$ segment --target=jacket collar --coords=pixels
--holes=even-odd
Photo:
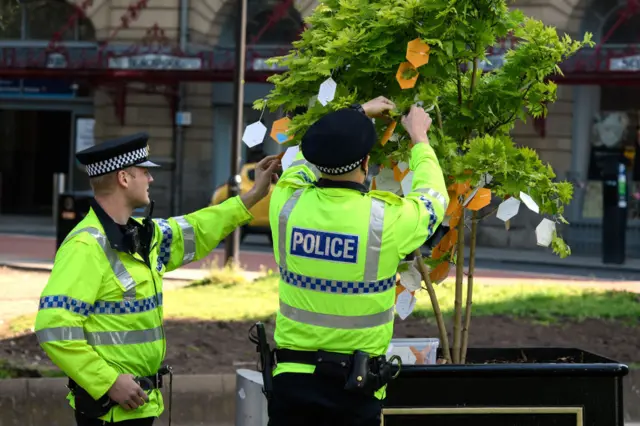
[[[129,252],[130,247],[125,238],[124,231],[125,227],[118,224],[108,215],[96,200],[93,197],[90,201],[91,207],[94,211],[103,228],[111,247],[116,250],[123,252]],[[127,227],[134,226],[138,226],[137,222],[129,217]]]
[[[335,188],[350,189],[358,191],[364,194],[369,192],[368,188],[363,184],[357,182],[349,181],[336,181],[329,179],[321,178],[316,182],[315,186],[319,188]]]

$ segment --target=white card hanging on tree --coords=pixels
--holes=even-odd
[[[398,297],[396,301],[396,311],[401,319],[404,320],[410,315],[414,308],[416,303],[416,299],[409,291],[405,289]]]
[[[409,263],[409,267],[407,271],[400,272],[400,282],[407,290],[412,291],[416,291],[421,289],[422,283],[422,277],[417,267],[417,258],[413,262]]]
[[[548,219],[544,218],[536,228],[537,245],[547,247],[551,244],[556,227],[554,222]]]
[[[375,182],[376,190],[385,191],[391,192],[397,195],[402,195],[402,189],[401,184],[394,179],[394,174],[392,169],[388,168],[384,168],[379,171],[378,176],[375,176]]]
[[[536,213],[539,213],[539,207],[535,201],[527,194],[521,191],[520,194],[520,198],[525,205],[531,210]]]
[[[500,204],[498,208],[497,214],[497,218],[505,222],[506,222],[512,218],[517,215],[521,202],[521,201],[514,197],[511,197]]]
[[[296,145],[288,148],[285,153],[281,160],[282,167],[283,171],[289,168],[297,155],[299,151],[299,146]]]
[[[325,106],[334,99],[336,93],[337,85],[335,81],[330,77],[321,84],[317,98],[320,103]]]
[[[267,128],[262,122],[258,121],[251,124],[245,128],[243,135],[242,140],[247,146],[251,148],[262,143],[266,135],[267,131]]]

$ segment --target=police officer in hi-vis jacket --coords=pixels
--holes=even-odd
[[[234,229],[252,220],[249,209],[268,194],[273,174],[279,166],[279,160],[274,156],[266,157],[256,166],[255,186],[247,193],[230,199],[217,206],[204,208],[192,213],[167,219],[151,219],[152,202],[149,198],[149,185],[154,181],[149,170],[157,165],[148,160],[148,134],[141,133],[105,142],[78,153],[77,158],[86,168],[94,194],[89,213],[69,234],[57,252],[51,276],[42,293],[34,330],[41,346],[54,363],[69,377],[70,392],[67,399],[75,410],[76,423],[80,426],[115,424],[135,426],[150,426],[165,408],[160,389],[168,369],[162,366],[166,352],[166,338],[163,323],[163,274],[206,256]],[[131,218],[133,210],[147,206],[151,207],[145,220]]]
[[[411,138],[410,168],[413,172],[412,191],[403,198],[386,191],[370,191],[364,184],[369,169],[369,153],[378,139],[371,119],[395,107],[391,101],[380,97],[363,104],[329,113],[311,126],[302,138],[301,150],[292,166],[283,173],[271,196],[270,215],[275,257],[280,271],[279,302],[275,332],[275,368],[273,372],[273,387],[268,406],[270,426],[352,425],[379,426],[382,403],[390,374],[389,361],[384,357],[393,334],[396,272],[401,260],[421,246],[442,222],[449,199],[442,171],[427,135],[431,122],[429,115],[421,108],[414,106],[401,122]]]

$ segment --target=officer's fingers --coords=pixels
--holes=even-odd
[[[138,394],[143,400],[143,401],[147,402],[149,401],[149,397],[147,393],[141,388],[138,390]]]

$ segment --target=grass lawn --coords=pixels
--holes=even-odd
[[[618,291],[608,291],[565,284],[561,280],[556,284],[533,284],[524,282],[520,283],[515,278],[513,284],[505,285],[493,285],[478,280],[474,284],[473,315],[478,316],[500,315],[551,322],[563,318],[579,320],[588,318],[609,319],[636,321],[640,316],[640,294]],[[207,285],[197,285],[167,292],[164,298],[166,318],[193,318],[215,320],[239,320],[269,317],[276,311],[278,303],[278,277],[272,276],[249,283],[235,277],[226,280],[221,276],[217,276]],[[450,279],[438,286],[436,290],[441,308],[445,316],[452,316],[454,301],[454,281]],[[433,317],[430,301],[426,290],[415,293],[418,300],[413,315],[424,317]]]

